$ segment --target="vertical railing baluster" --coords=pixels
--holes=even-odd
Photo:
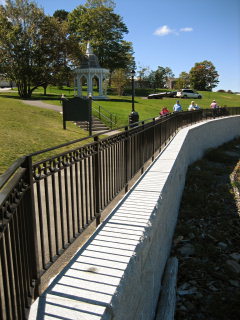
[[[74,196],[74,192],[73,175],[73,163],[71,163],[69,168],[70,172],[70,190],[71,206],[71,216],[72,232],[72,236],[74,239],[76,231],[75,224],[75,209]]]
[[[49,202],[49,196],[48,185],[47,166],[45,162],[44,167],[45,165],[44,170],[45,175],[44,180],[45,200],[46,217],[47,223],[47,231],[48,233],[46,238],[46,235],[44,234],[45,241],[47,239],[48,243],[49,253],[49,259],[52,263],[53,259],[52,261],[54,255],[53,250],[52,238],[51,221],[50,211]]]
[[[0,239],[0,253],[1,251],[0,259],[2,270],[2,272],[4,276],[4,287],[3,285],[4,293],[5,307],[6,319],[12,319],[12,311],[11,296],[9,284],[8,268],[6,255],[5,242],[5,234],[2,234],[1,238]]]
[[[65,232],[64,223],[63,206],[63,198],[62,194],[63,190],[62,181],[62,170],[59,170],[58,173],[58,187],[59,205],[59,213],[60,217],[61,233],[61,249],[63,249],[65,245],[65,235],[64,237]],[[58,161],[60,164],[60,158],[59,156]]]
[[[129,191],[128,190],[128,186],[129,172],[130,161],[129,160],[130,155],[129,141],[129,135],[128,126],[126,126],[125,129],[125,133],[124,150],[124,156],[125,154],[124,160],[125,173],[124,171],[125,180],[124,178],[125,192]]]
[[[83,164],[83,160],[81,160],[80,163],[80,183],[81,199],[81,216],[82,228],[86,227],[85,226],[85,209],[86,211],[84,204],[84,176],[83,171],[84,173]]]
[[[78,177],[79,171],[78,166],[79,168],[79,162],[76,162],[74,166],[75,166],[75,191],[76,203],[77,225],[77,231],[79,234],[81,230],[80,217],[80,206],[79,195],[80,197],[79,188],[79,182]]]
[[[59,236],[58,219],[57,210],[56,193],[55,176],[55,174],[52,174],[51,178],[52,184],[52,189],[53,207],[54,224],[55,234],[54,232],[55,236],[56,254],[58,255],[60,254],[59,241]]]
[[[100,175],[99,164],[100,152],[99,137],[97,136],[95,137],[94,138],[95,146],[95,150],[93,158],[94,178],[94,197],[95,205],[96,225],[98,226],[100,223],[100,217],[101,219],[100,210]]]
[[[27,201],[24,202],[28,207],[28,217],[27,221],[29,236],[29,251],[31,254],[30,260],[31,259],[32,280],[32,284],[34,288],[34,297],[39,296],[40,288],[40,272],[38,256],[39,252],[37,240],[37,225],[35,209],[34,200],[33,178],[32,163],[32,156],[27,156],[23,166],[26,170],[26,183],[30,186],[26,194]]]
[[[68,191],[69,193],[68,184],[68,180],[67,171],[68,167],[67,166],[63,168],[64,172],[64,177],[65,195],[65,203],[66,217],[67,235],[67,240],[69,244],[71,241],[71,232],[70,219],[69,214],[70,216],[69,207],[69,196]]]

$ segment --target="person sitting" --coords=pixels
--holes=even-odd
[[[195,110],[199,110],[200,108],[197,104],[196,105],[194,101],[192,101],[188,108],[189,111]]]
[[[210,105],[210,108],[214,109],[218,108],[218,106],[215,100],[214,99]]]
[[[169,110],[165,107],[163,107],[159,114],[162,116],[170,113]]]
[[[174,112],[177,112],[182,111],[182,107],[179,102],[179,99],[178,101],[177,99],[176,104],[174,104],[173,109]]]
[[[195,110],[195,103],[196,102],[192,101],[188,108],[189,111]]]

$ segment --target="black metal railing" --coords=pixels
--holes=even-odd
[[[97,135],[91,136],[93,142],[73,148],[76,143],[83,143],[87,138],[74,141],[28,155],[19,160],[0,177],[0,314],[2,319],[26,319],[28,309],[31,303],[41,292],[41,277],[54,262],[94,219],[99,225],[101,212],[124,187],[127,192],[129,182],[139,170],[143,172],[145,163],[150,159],[154,159],[156,152],[160,152],[178,131],[181,127],[218,116],[233,115],[240,114],[240,108],[229,108],[223,112],[217,114],[210,110],[174,113],[163,117],[145,120],[130,126],[119,128],[121,132],[102,139]],[[58,153],[32,164],[32,159],[37,156],[46,154],[54,151]],[[69,148],[73,146],[71,150],[60,152],[61,148]]]
[[[108,127],[112,129],[115,128],[117,123],[117,119],[116,114],[114,114],[110,112],[103,107],[95,103],[97,102],[93,101],[92,110],[93,115],[96,117],[108,126]]]

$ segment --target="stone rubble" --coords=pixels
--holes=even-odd
[[[239,206],[240,200],[236,191],[240,189],[240,140],[238,139],[206,154],[204,158],[190,166],[188,173],[177,225],[173,242],[171,255],[177,257],[179,261],[177,292],[177,302],[175,316],[175,320],[240,320],[240,217]]]

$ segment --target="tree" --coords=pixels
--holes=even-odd
[[[125,69],[130,69],[134,64],[133,51],[131,42],[124,41],[123,36],[129,31],[119,15],[114,13],[113,8],[102,6],[99,6],[87,8],[86,6],[79,6],[68,15],[71,36],[75,37],[82,44],[82,53],[86,47],[86,43],[90,40],[94,52],[98,57],[101,67],[109,69],[111,74],[116,69],[120,68]]]
[[[176,87],[177,89],[188,88],[190,87],[190,77],[189,73],[183,71],[179,76],[179,77],[176,83]]]
[[[125,88],[129,83],[129,75],[127,71],[123,69],[115,69],[112,75],[112,84],[117,90],[117,94],[121,96],[123,93]]]
[[[220,76],[219,75],[211,61],[204,60],[206,61],[195,63],[195,66],[191,69],[189,74],[190,76],[190,82],[192,87],[197,90],[208,91],[212,91],[213,88],[216,87],[219,82],[218,77]]]
[[[154,88],[163,88],[167,87],[167,82],[169,78],[173,78],[174,76],[173,72],[172,71],[169,67],[163,68],[165,67],[158,66],[158,68],[156,71],[152,71],[149,76],[149,81],[151,81],[153,85]]]
[[[86,7],[89,8],[94,8],[101,7],[101,6],[110,8],[114,9],[116,5],[114,1],[112,0],[87,0],[85,4]]]
[[[148,77],[150,70],[149,72],[149,67],[144,67],[140,66],[138,72],[138,79],[139,87],[142,88],[148,84],[147,86],[149,86],[150,83]]]
[[[70,13],[65,10],[61,9],[60,10],[56,10],[53,15],[53,17],[61,21],[67,21],[68,13]]]
[[[67,43],[66,34],[67,25],[52,17],[45,16],[43,11],[34,3],[27,0],[19,0],[13,1],[7,0],[5,6],[0,6],[0,63],[3,67],[5,75],[17,84],[19,95],[24,98],[29,98],[37,87],[42,86],[46,88],[46,85],[52,82],[55,76],[65,68]]]

